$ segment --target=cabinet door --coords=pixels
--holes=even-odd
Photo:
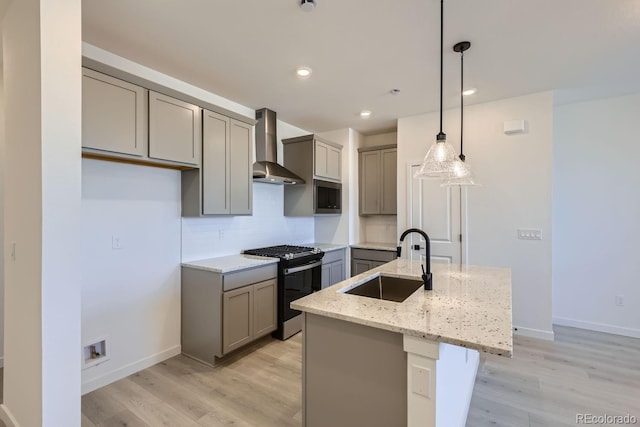
[[[314,153],[315,157],[315,176],[321,177],[328,178],[328,172],[327,167],[329,146],[318,141],[315,141]]]
[[[261,282],[253,285],[254,301],[254,339],[265,335],[277,328],[277,282],[275,278],[267,281]]]
[[[380,151],[368,151],[360,153],[360,202],[359,206],[361,215],[380,214],[380,205],[379,200],[381,184],[380,181]]]
[[[330,286],[331,284],[331,263],[327,263],[329,264],[323,264],[321,270],[321,289],[323,289]]]
[[[200,107],[184,102],[162,94],[150,91],[149,96],[149,157],[165,160],[195,165],[199,164],[201,137],[201,122]]]
[[[201,172],[202,176],[202,214],[231,214],[229,170],[230,166],[230,119],[225,116],[205,110],[203,118],[203,147]]]
[[[372,269],[380,266],[386,264],[386,262],[382,261],[372,261],[371,263],[371,267]]]
[[[315,171],[315,175],[321,178],[325,178],[339,181],[341,178],[341,151],[340,149],[324,143],[320,141],[314,141]]]
[[[386,149],[381,151],[381,205],[380,214],[397,214],[397,149]]]
[[[344,263],[341,259],[340,261],[336,261],[330,264],[330,284],[332,285],[340,282],[345,280],[345,272]]]
[[[369,270],[372,268],[372,262],[367,260],[356,259],[352,259],[352,277],[356,275],[360,274]]]
[[[254,311],[253,296],[253,286],[247,286],[223,293],[223,345],[222,352],[225,354],[249,342],[253,339],[253,315]]]
[[[253,178],[252,174],[253,156],[253,126],[231,119],[230,122],[230,167],[229,171],[230,193],[230,206],[231,214],[252,214],[252,198]]]
[[[146,122],[145,115],[145,90],[141,87],[83,68],[82,91],[82,147],[140,156],[144,156],[144,142]]]
[[[327,177],[333,179],[337,180],[341,180],[341,150],[331,146],[328,146],[327,157]]]

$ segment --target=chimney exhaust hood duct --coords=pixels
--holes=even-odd
[[[256,145],[256,161],[253,166],[253,181],[283,185],[304,184],[305,180],[293,173],[277,163],[276,113],[270,109],[263,108],[256,111],[256,120],[257,118],[255,139]]]

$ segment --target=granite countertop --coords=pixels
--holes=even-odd
[[[239,254],[238,255],[234,255],[184,262],[180,265],[187,267],[215,272],[224,274],[227,273],[254,268],[266,265],[278,263],[280,259],[276,258]]]
[[[421,279],[421,263],[416,260],[398,259],[292,302],[291,307],[297,310],[427,339],[474,349],[484,352],[507,356],[512,356],[512,317],[511,274],[510,269],[464,265],[432,264],[433,282],[433,291],[418,290],[401,303],[347,294],[338,292],[343,289],[350,289],[379,275]]]
[[[397,248],[397,244],[392,243],[374,242],[363,242],[359,243],[350,245],[351,248],[367,249],[392,251],[395,252]]]
[[[313,247],[318,248],[325,252],[329,252],[337,250],[344,249],[348,247],[347,245],[332,244],[320,243],[313,243],[308,245]]]

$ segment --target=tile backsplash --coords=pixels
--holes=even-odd
[[[237,254],[246,249],[282,244],[300,244],[314,241],[314,217],[284,217],[283,212],[284,186],[261,183],[253,183],[253,216],[227,216],[200,218],[182,218],[182,261],[190,261],[200,259]]]

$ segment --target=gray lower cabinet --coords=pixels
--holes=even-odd
[[[82,145],[83,149],[97,150],[109,153],[117,153],[139,157],[145,155],[146,139],[146,89],[83,67],[82,74]]]
[[[323,258],[322,263],[321,288],[323,289],[340,282],[346,279],[345,263],[346,259],[346,248],[337,250],[326,252]]]
[[[149,90],[149,157],[156,159],[195,165],[199,165],[201,141],[201,110],[198,106]]]
[[[216,357],[221,357],[277,329],[277,263],[266,266],[224,274],[188,267],[182,267],[181,306],[181,341],[183,354],[207,364],[214,365]]]
[[[359,162],[360,192],[359,211],[360,215],[373,215],[377,214],[388,215],[393,215],[397,214],[397,150],[396,146],[384,146],[359,149]]]
[[[372,269],[380,266],[397,258],[396,251],[386,250],[352,248],[351,253],[352,253],[351,264],[351,273],[352,277]]]
[[[223,293],[223,354],[226,354],[276,329],[276,301],[277,283],[274,278],[257,284],[246,286]]]

